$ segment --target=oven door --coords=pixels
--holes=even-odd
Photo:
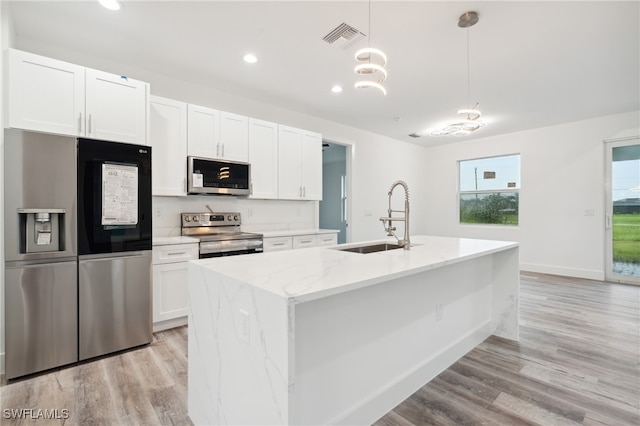
[[[151,147],[121,143],[84,139],[78,141],[78,171],[77,175],[78,207],[78,255],[150,250],[152,249]]]
[[[200,243],[199,259],[207,258],[246,254],[258,253],[263,251],[263,243],[262,239],[232,239],[228,240],[205,241]]]

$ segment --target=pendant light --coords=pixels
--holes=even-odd
[[[355,59],[357,64],[353,71],[364,79],[355,82],[355,88],[368,88],[372,87],[380,90],[386,96],[387,93],[385,87],[381,84],[387,79],[387,73],[386,69],[387,59],[386,55],[379,49],[371,48],[371,0],[369,0],[369,12],[368,47],[358,50],[355,54]]]
[[[460,136],[464,136],[469,134],[486,125],[479,120],[481,113],[478,109],[479,103],[476,102],[472,108],[470,105],[470,81],[469,38],[469,28],[476,24],[479,20],[477,12],[469,11],[459,17],[458,27],[467,29],[467,54],[466,58],[467,64],[467,108],[461,109],[457,112],[462,118],[442,128],[431,131],[431,136],[445,136],[449,135]]]

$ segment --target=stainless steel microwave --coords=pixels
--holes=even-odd
[[[188,163],[187,172],[188,194],[195,194],[243,195],[249,195],[251,178],[250,171],[251,168],[249,163],[231,161],[191,156],[187,157]]]

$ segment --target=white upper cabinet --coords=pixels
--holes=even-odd
[[[210,108],[189,104],[188,109],[188,152],[190,156],[194,156],[244,162],[248,162],[248,117],[220,111]]]
[[[209,158],[218,158],[220,150],[220,112],[214,109],[204,107],[196,105],[188,104],[188,155],[193,156]]]
[[[8,80],[9,102],[6,107],[9,127],[74,136],[83,136],[98,139],[139,144],[147,144],[149,84],[143,82],[116,75],[13,49],[8,49],[9,71]]]
[[[248,152],[249,127],[248,122],[248,117],[226,112],[220,112],[220,152],[218,157],[226,160],[233,161],[248,162],[249,157]]]
[[[302,131],[301,140],[302,181],[304,186],[303,195],[305,199],[314,200],[322,200],[322,135],[314,132]]]
[[[278,125],[275,123],[249,118],[249,161],[251,165],[251,189],[250,198],[267,199],[278,199]]]
[[[80,66],[12,49],[8,49],[8,105],[6,105],[8,127],[75,136],[84,136],[85,89],[85,68]]]
[[[152,194],[156,196],[186,196],[186,181],[187,169],[186,165],[187,149],[187,103],[181,102],[151,95],[150,110],[150,143],[152,147]]]
[[[86,80],[86,136],[91,138],[139,144],[147,144],[147,114],[149,94],[149,84],[122,76],[87,68],[85,76]]]
[[[278,193],[280,199],[321,200],[322,196],[322,138],[320,134],[306,131],[286,126],[279,126],[278,157]]]
[[[298,129],[280,125],[278,131],[278,197],[281,199],[302,199],[302,169],[300,153],[300,130]]]

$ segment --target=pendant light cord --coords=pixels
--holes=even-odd
[[[368,47],[371,47],[371,9],[370,11],[371,4],[371,0],[369,0],[368,7],[368,29],[369,33],[368,40]]]
[[[470,101],[470,69],[469,38],[469,28],[467,28],[467,81],[467,108],[471,108]]]

